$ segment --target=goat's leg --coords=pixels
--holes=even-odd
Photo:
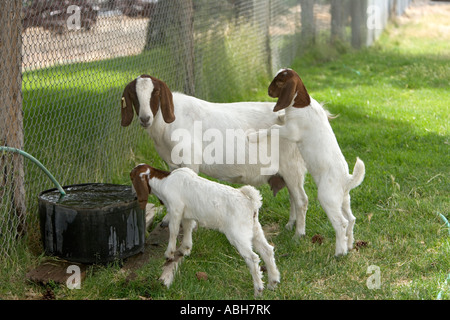
[[[188,256],[190,254],[192,247],[192,232],[196,224],[195,220],[190,219],[186,219],[182,218],[181,223],[183,230],[183,239],[180,247],[179,250],[184,256]]]
[[[296,124],[291,124],[287,123],[286,125],[272,125],[268,131],[268,135],[272,135],[274,130],[277,130],[280,138],[284,139],[297,143],[301,138],[302,137],[300,132]],[[294,123],[296,122],[291,122]]]
[[[350,195],[348,194],[344,196],[342,207],[342,210],[346,219],[348,220],[348,224],[346,233],[347,237],[347,245],[349,251],[353,248],[354,238],[353,233],[353,229],[355,222],[356,219],[352,213],[350,205]]]
[[[170,218],[168,214],[166,214],[163,218],[161,222],[160,226],[164,228],[167,227],[168,227]]]
[[[254,295],[257,296],[261,295],[264,287],[262,280],[262,274],[260,270],[259,263],[260,259],[259,259],[258,255],[253,252],[251,246],[251,240],[242,238],[241,233],[239,233],[239,230],[234,230],[232,234],[230,233],[226,234],[227,237],[230,243],[237,249],[239,253],[244,259],[246,263],[250,270],[253,279],[254,289]]]
[[[169,237],[168,246],[165,252],[165,257],[169,260],[173,260],[176,249],[176,243],[180,225],[182,215],[182,211],[168,211],[170,215],[169,226]]]
[[[191,169],[196,173],[197,173],[198,175],[200,166],[198,164],[184,165],[186,164],[176,165],[170,162],[167,162],[169,166],[169,170],[172,171],[179,168],[186,167],[190,168]],[[163,218],[160,225],[162,228],[168,227],[170,218],[169,214],[166,214]]]
[[[302,168],[296,168],[297,172],[293,175],[285,175],[284,179],[289,192],[290,204],[290,215],[288,223],[286,225],[286,229],[292,230],[294,223],[296,223],[296,229],[294,237],[300,238],[306,234],[305,227],[306,214],[308,205],[308,198],[303,186],[304,182],[304,176],[306,173],[306,169],[302,170],[303,166]]]
[[[347,241],[347,229],[349,222],[345,218],[342,212],[342,193],[340,193],[334,188],[327,187],[323,188],[319,185],[318,192],[318,198],[321,205],[328,217],[332,224],[336,234],[336,245],[335,254],[336,256],[343,255],[347,254],[348,250]]]
[[[280,274],[275,262],[273,246],[268,243],[264,235],[264,233],[260,224],[257,220],[254,227],[254,233],[252,242],[255,249],[260,255],[266,265],[268,273],[268,288],[272,290],[276,288],[277,285],[280,281]]]

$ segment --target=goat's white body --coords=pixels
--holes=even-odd
[[[318,189],[318,197],[321,204],[336,231],[336,255],[346,254],[353,246],[353,228],[355,220],[350,208],[350,198],[349,191],[359,185],[363,180],[365,171],[363,162],[358,158],[353,171],[353,175],[349,174],[348,165],[342,153],[330,124],[327,113],[319,103],[311,97],[311,104],[304,108],[295,108],[291,106],[286,108],[286,124],[282,126],[275,125],[270,129],[278,129],[280,137],[296,143],[302,155],[309,173],[313,177]]]
[[[248,226],[253,224],[253,213],[259,209],[254,207],[249,199],[240,191],[229,186],[213,182],[199,176],[189,168],[180,168],[175,170],[166,178],[161,180],[156,178],[151,179],[150,184],[153,194],[157,196],[166,206],[170,212],[176,211],[183,212],[183,218],[188,219],[192,219],[198,222],[200,226],[224,232],[224,230],[229,229],[230,225],[236,223]]]
[[[260,294],[263,289],[262,276],[258,266],[259,258],[252,250],[252,245],[260,253],[267,266],[269,281],[269,288],[274,288],[279,281],[280,276],[275,263],[273,248],[267,242],[258,219],[258,211],[261,205],[261,197],[258,191],[251,186],[247,186],[237,189],[202,178],[189,168],[181,168],[173,171],[165,178],[150,178],[148,182],[152,193],[156,195],[166,206],[170,220],[169,224],[170,234],[169,243],[165,255],[169,259],[173,259],[176,248],[176,238],[178,234],[180,223],[183,227],[184,235],[179,251],[184,255],[188,255],[192,247],[192,230],[196,222],[201,226],[217,230],[225,234],[232,245],[236,247],[245,260],[250,269],[254,281],[255,295]]]
[[[144,78],[137,78],[136,90],[140,103],[139,118],[153,140],[155,148],[160,156],[169,166],[171,170],[182,167],[189,167],[197,173],[203,173],[213,178],[232,183],[247,184],[254,186],[259,186],[268,182],[272,175],[261,175],[262,169],[268,169],[272,164],[263,164],[258,156],[256,164],[249,164],[249,142],[246,135],[248,130],[266,129],[275,124],[282,124],[284,113],[280,112],[276,113],[272,112],[273,103],[266,102],[213,103],[180,93],[174,92],[173,97],[175,121],[171,123],[165,123],[160,109],[153,118],[150,108],[149,98],[153,88],[152,80]],[[303,187],[306,170],[302,157],[295,143],[280,139],[278,148],[279,160],[277,174],[283,178],[290,195],[290,215],[286,228],[291,229],[296,221],[296,235],[301,236],[305,234],[305,221],[308,199]],[[235,146],[244,144],[245,148],[235,148],[235,159],[245,158],[245,163],[228,164],[225,160],[220,163],[206,164],[203,158],[204,149],[208,144],[203,141],[203,133],[210,129],[218,130],[224,138],[227,130],[236,130],[237,134]],[[202,148],[192,151],[190,163],[173,163],[172,158],[172,150],[181,143],[185,143],[184,149],[192,148],[193,144],[202,146]],[[178,129],[187,130],[192,140],[174,141],[172,135]],[[201,121],[202,133],[199,137],[194,132],[194,126],[196,121]],[[268,154],[272,154],[270,137],[263,142],[267,144]],[[151,119],[143,124],[142,119]],[[222,155],[226,157],[225,150]],[[200,159],[200,163],[194,159]]]
[[[320,179],[324,178],[325,172],[328,179],[343,181],[349,176],[348,171],[348,165],[341,151],[328,119],[327,113],[317,101],[311,98],[311,106],[304,108],[286,108],[286,123],[281,135],[286,132],[289,136],[289,140],[296,142],[298,148],[302,150],[302,155],[305,161],[305,165],[315,181],[316,184],[320,184]]]
[[[165,123],[159,111],[156,115],[154,121],[147,130],[154,141],[157,152],[168,164],[171,169],[186,166],[191,168],[196,172],[201,172],[214,178],[233,183],[249,184],[257,186],[267,183],[270,176],[261,175],[261,169],[270,166],[259,163],[252,165],[244,164],[227,164],[225,151],[221,163],[206,164],[202,159],[204,148],[208,143],[203,141],[203,133],[210,129],[218,130],[225,138],[227,129],[242,129],[242,134],[246,130],[267,128],[276,123],[281,124],[280,115],[272,113],[273,103],[263,102],[228,103],[212,103],[179,93],[173,92],[176,121],[170,124]],[[194,150],[189,163],[178,164],[172,162],[171,153],[174,147],[185,141],[171,141],[172,133],[178,129],[187,130],[192,140],[186,140],[186,148],[191,148],[194,143],[203,146],[202,150]],[[248,160],[248,143],[245,133],[236,137],[234,153],[236,159],[243,158]],[[195,135],[194,126],[195,121],[201,121],[202,135]],[[242,143],[247,147],[244,148],[235,148]],[[194,160],[201,159],[202,164]],[[291,150],[293,144],[289,143]],[[192,139],[200,139],[197,142]],[[245,155],[239,154],[245,151]]]

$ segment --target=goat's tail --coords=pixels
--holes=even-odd
[[[256,211],[260,210],[259,209],[262,205],[262,197],[259,191],[253,187],[249,185],[247,185],[240,188],[239,189],[242,193],[250,199],[253,205],[254,210]]]
[[[357,157],[357,158],[353,171],[352,175],[349,176],[349,179],[347,185],[347,189],[350,190],[360,185],[364,179],[365,173],[365,166],[363,161]]]

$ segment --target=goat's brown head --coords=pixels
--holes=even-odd
[[[173,99],[172,94],[168,86],[163,81],[148,75],[142,75],[130,82],[125,88],[122,96],[121,107],[121,118],[122,116],[121,125],[124,126],[128,126],[132,121],[135,111],[139,118],[141,126],[146,127],[151,126],[154,117],[160,108],[164,121],[169,124],[175,120]]]
[[[130,176],[132,183],[134,189],[138,198],[139,205],[141,209],[145,210],[148,199],[149,194],[151,193],[151,189],[149,185],[150,174],[151,168],[149,165],[144,164],[140,164],[134,168],[130,173]]]
[[[311,101],[310,97],[301,79],[295,71],[291,69],[281,69],[276,75],[269,86],[268,91],[269,96],[273,98],[279,98],[274,108],[274,112],[281,110],[291,105],[297,108],[302,108],[310,105]]]
[[[151,194],[151,188],[149,182],[151,178],[163,179],[170,175],[170,172],[165,171],[154,168],[149,165],[145,164],[139,164],[130,172],[130,176],[134,190],[135,190],[138,200],[141,209],[145,209],[148,199],[149,194]]]

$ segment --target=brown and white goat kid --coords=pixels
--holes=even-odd
[[[365,173],[364,162],[357,158],[353,171],[353,175],[350,175],[347,163],[341,151],[329,121],[327,113],[320,104],[309,95],[299,75],[293,69],[283,69],[278,72],[269,86],[268,91],[269,96],[278,99],[273,111],[286,110],[286,122],[283,126],[275,125],[270,128],[268,134],[271,129],[279,129],[279,137],[295,142],[301,152],[307,168],[318,188],[318,198],[322,207],[326,213],[336,232],[336,256],[346,254],[353,246],[353,228],[355,220],[350,207],[350,198],[349,191],[362,183]],[[257,134],[249,135],[250,140],[254,139]]]
[[[247,185],[237,189],[202,178],[189,168],[181,168],[168,172],[156,169],[146,164],[140,164],[131,171],[130,176],[140,204],[141,208],[145,208],[150,193],[155,195],[166,206],[169,217],[169,228],[170,234],[168,246],[164,256],[169,260],[173,259],[176,249],[176,239],[179,232],[180,222],[183,229],[183,239],[178,251],[184,255],[189,255],[192,247],[192,232],[196,222],[201,226],[219,231],[225,234],[230,243],[236,248],[250,269],[254,285],[255,295],[262,294],[263,287],[262,276],[259,265],[259,256],[253,252],[252,247],[259,253],[267,266],[268,276],[268,289],[274,289],[280,280],[280,275],[275,262],[273,247],[268,244],[258,219],[258,212],[262,203],[260,193],[253,187]]]

